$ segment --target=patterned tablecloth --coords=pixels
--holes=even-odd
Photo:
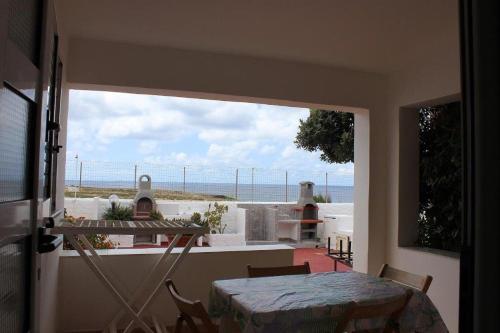
[[[223,280],[215,281],[212,287],[209,304],[209,313],[212,318],[228,319],[229,317],[237,321],[244,333],[271,332],[333,332],[337,319],[343,312],[347,304],[352,301],[371,304],[378,303],[403,294],[406,287],[388,280],[354,272],[329,272],[301,275]],[[400,332],[414,332],[439,333],[448,331],[437,310],[426,294],[416,290],[400,319]],[[376,327],[376,320],[358,320],[351,324],[351,329],[367,329]]]

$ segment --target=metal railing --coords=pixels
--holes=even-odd
[[[81,161],[73,160],[68,160],[66,164],[66,186],[77,188],[114,189],[137,189],[137,180],[140,175],[147,174],[151,176],[153,189],[186,194],[195,194],[220,197],[222,199],[257,202],[288,202],[297,200],[299,193],[299,182],[307,180],[315,183],[315,195],[319,195],[336,203],[353,202],[353,187],[347,184],[352,184],[352,176],[338,176],[332,177],[333,171],[289,170],[254,168],[239,168],[192,166],[179,166],[167,164],[123,162]]]

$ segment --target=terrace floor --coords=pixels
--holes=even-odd
[[[302,264],[306,261],[308,261],[312,272],[324,272],[333,271],[333,260],[329,258],[324,254],[328,253],[326,248],[298,248],[294,250],[294,265]],[[339,262],[337,271],[348,271],[352,269],[340,263]]]
[[[306,261],[308,261],[310,265],[311,270],[313,273],[320,272],[324,272],[333,271],[333,260],[329,258],[324,254],[328,253],[326,248],[296,248],[294,251],[294,265],[302,264]],[[168,247],[168,243],[163,243],[159,246],[149,245],[135,245],[134,248]],[[350,271],[351,268],[340,263],[336,266],[338,271]]]

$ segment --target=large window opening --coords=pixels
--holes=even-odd
[[[325,248],[328,237],[332,237],[332,247],[337,246],[336,238],[352,239],[353,226],[354,136],[354,114],[315,109],[260,104],[106,92],[72,90],[69,97],[68,142],[66,159],[65,202],[66,217],[70,219],[165,219],[192,220],[198,223],[208,223],[211,233],[199,246],[240,245],[283,243],[295,245],[308,241]],[[95,237],[97,248],[111,247],[160,246],[166,246],[170,240],[167,234],[136,243],[133,237],[105,238]],[[146,213],[143,198],[152,198]],[[148,175],[149,184],[141,184],[143,175]],[[344,251],[349,245],[344,240]]]

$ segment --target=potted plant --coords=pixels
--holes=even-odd
[[[210,229],[210,233],[206,237],[208,242],[211,246],[224,245],[223,237],[227,224],[222,224],[222,218],[224,214],[228,212],[228,206],[224,204],[220,204],[216,201],[213,205],[209,204],[208,210],[204,214],[204,218],[203,223],[207,225]]]

